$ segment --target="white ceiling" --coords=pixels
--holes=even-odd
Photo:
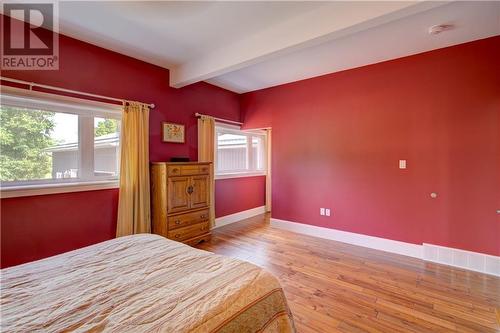
[[[167,68],[173,68],[200,57],[213,50],[235,42],[248,35],[264,29],[278,21],[278,16],[292,17],[308,11],[321,5],[317,2],[272,2],[268,3],[199,1],[200,2],[180,1],[64,1],[59,4],[60,31],[64,34]]]
[[[61,1],[59,6],[60,30],[63,34],[170,69],[170,84],[179,87],[202,80],[238,92],[245,92],[422,52],[500,34],[500,2],[431,2],[409,1],[332,1],[325,2],[305,1],[241,1],[237,2],[203,1],[195,2],[181,1]],[[432,36],[427,33],[428,26],[452,22],[456,29]]]
[[[348,69],[384,61],[493,36],[500,34],[500,2],[479,3],[465,2],[456,2],[385,24],[367,30],[330,41],[317,46],[308,48],[250,66],[207,80],[213,84],[240,93],[251,91]],[[428,35],[428,27],[443,23],[455,25],[455,29],[435,35]]]

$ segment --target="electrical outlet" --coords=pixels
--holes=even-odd
[[[320,208],[320,215],[324,216],[325,214],[325,208]]]
[[[328,209],[325,209],[325,214],[326,216],[330,216],[331,214],[331,213],[330,209],[326,208]]]

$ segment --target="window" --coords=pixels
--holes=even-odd
[[[222,125],[216,125],[216,141],[215,172],[219,178],[226,177],[262,174],[266,174],[267,141],[266,134],[264,131],[243,131],[237,127]]]
[[[66,184],[96,183],[102,181],[117,181],[119,174],[119,145],[121,112],[120,108],[102,103],[59,97],[48,98],[45,93],[42,97],[11,95],[2,94],[0,109],[0,178],[2,189],[39,187]]]

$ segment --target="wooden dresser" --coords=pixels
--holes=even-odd
[[[152,216],[152,232],[170,239],[193,245],[201,241],[210,239],[210,186],[211,182],[210,175],[210,163],[188,162],[184,163],[164,162],[156,162],[151,164],[151,194]]]

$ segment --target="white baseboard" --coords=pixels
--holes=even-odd
[[[216,228],[233,223],[252,217],[257,215],[264,214],[266,210],[265,206],[261,206],[259,207],[258,207],[247,210],[232,214],[221,217],[215,219],[215,224],[214,228]]]
[[[424,243],[423,246],[423,259],[429,261],[461,268],[465,269],[489,274],[497,276],[500,276],[500,257],[474,252]]]
[[[272,218],[271,221],[271,226],[280,228],[308,235],[342,242],[370,248],[399,254],[417,258],[422,258],[422,246],[420,245],[397,241],[371,236],[321,227],[298,223]]]
[[[446,247],[428,244],[419,245],[377,237],[321,227],[272,218],[271,219],[271,226],[295,232],[312,236],[346,243],[355,245],[384,251],[412,257],[429,261],[493,275],[500,276],[500,257]]]

